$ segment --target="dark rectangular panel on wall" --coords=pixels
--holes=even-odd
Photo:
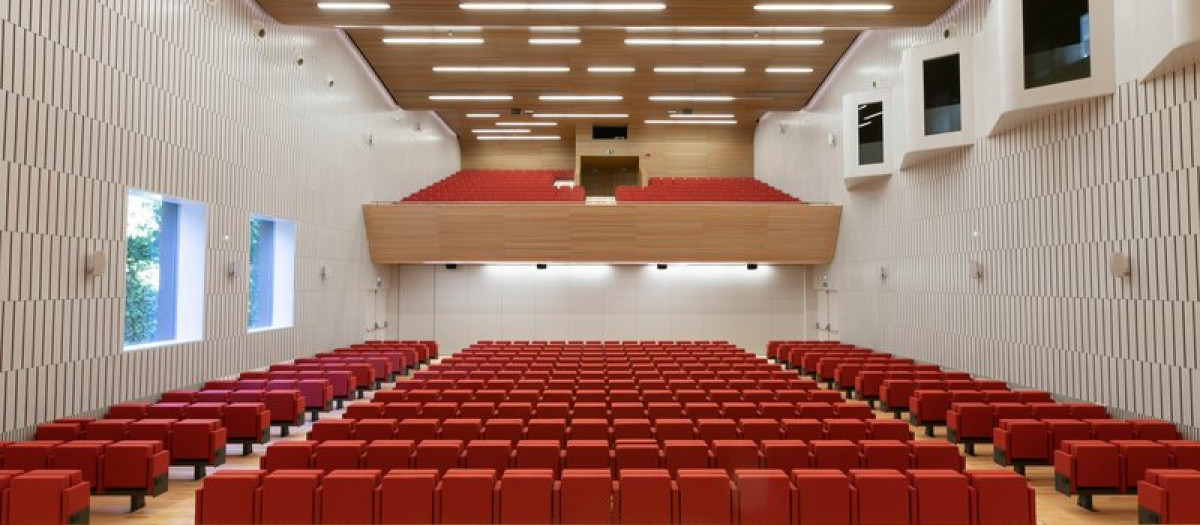
[[[509,204],[413,203],[365,205],[364,212],[372,258],[376,264],[411,264],[449,262],[590,262],[613,263],[708,262],[795,264],[824,264],[832,260],[837,243],[841,206],[790,204],[628,204],[617,206],[594,206],[574,204]]]

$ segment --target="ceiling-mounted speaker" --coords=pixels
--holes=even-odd
[[[692,108],[684,108],[679,112],[685,115],[690,115],[694,113],[694,109]]]
[[[1111,255],[1110,266],[1110,271],[1113,276],[1117,278],[1122,279],[1131,277],[1132,273],[1130,257],[1126,254],[1120,253],[1115,253]]]
[[[510,111],[510,115],[517,116],[518,116],[522,115],[523,111],[521,108],[511,108]]]

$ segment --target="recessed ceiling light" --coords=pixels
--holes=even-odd
[[[316,4],[319,9],[328,10],[357,11],[378,11],[387,10],[391,7],[388,3],[376,2],[320,2]]]
[[[794,11],[807,12],[818,11],[841,12],[866,12],[888,11],[893,10],[893,5],[884,3],[839,3],[835,4],[827,3],[790,3],[788,4],[759,4],[755,6],[755,10],[760,11]]]
[[[768,26],[764,27],[744,26],[632,26],[625,28],[627,32],[635,33],[652,32],[669,32],[692,33],[718,32],[727,33],[811,33],[824,31],[825,27],[805,26]]]
[[[498,126],[533,127],[551,127],[559,125],[554,122],[496,122],[495,125]]]
[[[706,114],[692,113],[688,114],[682,113],[673,113],[668,117],[677,119],[732,119],[736,116],[733,114]]]
[[[423,44],[444,45],[476,45],[485,43],[484,39],[480,38],[446,37],[390,37],[382,39],[384,44],[410,44],[419,45]]]
[[[531,38],[527,41],[532,45],[577,45],[581,43],[581,39],[575,38]]]
[[[561,136],[531,135],[484,135],[476,137],[476,139],[482,141],[553,141],[560,140]]]
[[[663,95],[657,96],[650,96],[648,100],[655,101],[685,101],[708,102],[727,102],[735,100],[735,97],[729,96],[685,96]]]
[[[460,3],[459,7],[464,10],[491,11],[660,11],[666,9],[665,3],[649,2],[577,2],[565,3],[561,2],[541,3],[519,2],[468,2]]]
[[[818,39],[725,39],[701,38],[630,38],[625,40],[626,45],[653,46],[818,46],[824,44],[824,40]]]
[[[689,125],[734,125],[738,123],[736,120],[646,120],[644,124],[649,124],[653,125],[662,124]]]
[[[418,25],[392,26],[382,26],[382,29],[386,31],[399,32],[431,32],[435,33],[456,32],[482,32],[483,26],[438,25]],[[342,27],[374,28],[376,26],[338,26]]]
[[[766,73],[773,74],[805,74],[814,72],[814,69],[810,67],[766,67]]]
[[[473,129],[472,132],[478,134],[526,134],[531,133],[531,129]]]
[[[440,73],[563,73],[571,71],[571,67],[553,66],[434,66],[432,71]]]
[[[437,101],[509,101],[514,98],[510,95],[431,95],[428,100]]]
[[[619,119],[628,118],[629,114],[596,114],[574,113],[561,113],[557,114],[547,113],[541,113],[539,114],[534,114],[532,118],[554,118],[559,119],[580,118],[603,119]]]
[[[533,26],[529,27],[529,32],[547,32],[551,33],[568,32],[578,32],[580,28],[577,26]]]
[[[624,99],[624,97],[619,95],[543,95],[538,98],[543,101],[620,101]]]
[[[636,72],[636,67],[620,66],[596,66],[587,68],[590,73],[631,73]]]
[[[657,67],[653,69],[657,73],[712,73],[716,74],[723,73],[745,73],[746,69],[743,67]]]
[[[501,116],[497,113],[468,113],[465,117],[475,119],[481,119],[498,118]]]

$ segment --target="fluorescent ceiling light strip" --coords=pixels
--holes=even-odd
[[[611,119],[628,118],[629,114],[597,114],[575,113],[541,113],[539,114],[534,114],[532,118],[559,118],[563,119],[572,118]]]
[[[729,96],[685,96],[663,95],[656,96],[650,96],[648,100],[655,101],[685,101],[708,102],[727,102],[735,100],[735,97]]]
[[[484,28],[480,26],[437,25],[418,25],[392,26],[383,26],[382,30],[394,32],[481,32]],[[357,26],[360,27],[372,27],[370,26]]]
[[[620,101],[624,99],[624,97],[619,95],[544,95],[539,96],[539,100],[546,101]]]
[[[514,98],[510,95],[431,95],[428,100],[437,101],[509,101]]]
[[[736,120],[646,120],[644,124],[665,124],[688,125],[734,125],[738,123]]]
[[[488,140],[495,141],[544,141],[561,140],[561,136],[528,135],[512,135],[508,136],[502,135],[486,135],[476,137],[477,140],[484,141]]]
[[[736,116],[733,114],[701,114],[695,113],[689,114],[677,113],[673,113],[668,116],[677,119],[732,119]]]
[[[434,66],[432,71],[440,73],[559,73],[570,72],[571,67],[555,66]]]
[[[761,4],[755,5],[754,9],[758,11],[785,11],[812,12],[816,11],[839,12],[872,12],[889,11],[893,9],[894,5],[883,3],[791,3],[787,4]]]
[[[666,9],[666,4],[655,2],[558,2],[540,3],[518,2],[464,2],[459,5],[460,9],[480,11],[608,11],[612,12],[625,11],[660,11]]]
[[[476,45],[485,43],[484,39],[480,38],[446,37],[389,37],[382,40],[384,44],[423,44],[446,45]]]
[[[759,46],[763,47],[772,46],[816,46],[823,45],[824,41],[820,39],[771,39],[767,38],[753,39],[729,39],[695,38],[629,38],[625,40],[626,45],[647,46]]]
[[[381,11],[390,9],[391,6],[387,3],[377,2],[320,2],[316,4],[319,9],[326,10],[353,11]]]
[[[581,39],[575,38],[531,38],[527,41],[532,45],[577,45],[581,43]]]
[[[620,66],[596,66],[587,68],[590,73],[631,73],[636,72],[636,67]]]
[[[473,129],[472,132],[478,134],[526,134],[531,133],[531,129]]]
[[[809,67],[766,67],[766,73],[773,74],[805,74],[814,72],[814,69]]]
[[[465,116],[468,118],[476,119],[480,119],[499,118],[501,114],[495,113],[470,113]]]
[[[545,32],[550,33],[573,32],[577,32],[581,29],[577,26],[533,26],[529,27],[529,32]]]
[[[631,26],[625,28],[627,32],[635,33],[656,32],[698,33],[711,32],[744,33],[805,33],[822,32],[827,28],[814,26],[766,26],[762,27],[746,26]]]
[[[495,122],[496,126],[535,127],[551,127],[559,125],[554,122]]]
[[[716,74],[725,73],[745,73],[746,68],[742,67],[657,67],[653,70],[657,73],[712,73]]]

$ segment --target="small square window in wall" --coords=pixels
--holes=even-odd
[[[132,350],[200,340],[203,336],[204,312],[204,282],[206,227],[206,207],[200,203],[130,189],[127,195],[126,221],[125,304],[123,335],[124,349]]]
[[[292,327],[294,320],[295,264],[295,227],[293,222],[270,217],[256,216],[250,220],[250,254],[248,321],[248,330],[253,331]]]

